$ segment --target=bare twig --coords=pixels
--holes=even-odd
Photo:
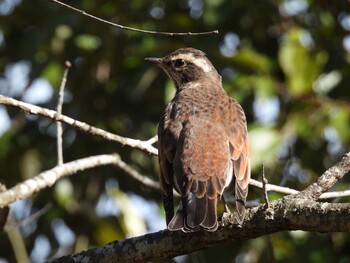
[[[267,184],[265,185],[267,193],[268,192],[275,192],[283,194],[291,195],[300,193],[300,191],[291,188],[278,186],[279,185]],[[345,190],[343,191],[335,191],[323,193],[319,196],[318,200],[330,199],[344,197],[350,196],[350,190]],[[259,188],[263,189],[263,185],[262,182],[260,182],[254,179],[250,179],[250,185]]]
[[[267,192],[271,192],[271,191],[280,193],[285,194],[296,194],[300,192],[296,190],[291,188],[279,186],[271,184],[266,184],[265,187]],[[260,182],[254,179],[250,179],[250,185],[259,188],[263,189],[263,185],[262,182]]]
[[[115,142],[135,148],[139,149],[150,154],[157,155],[158,152],[156,148],[152,146],[149,142],[124,137],[104,131],[104,130],[91,126],[85,123],[66,116],[65,115],[57,116],[56,111],[47,109],[20,101],[14,99],[6,96],[0,95],[0,104],[11,106],[20,109],[26,113],[29,114],[44,116],[53,120],[59,121],[77,129],[92,135],[101,137],[107,140]]]
[[[67,8],[83,15],[94,19],[112,26],[122,29],[141,33],[153,34],[157,35],[178,36],[197,36],[202,35],[217,34],[220,32],[217,30],[206,32],[201,32],[195,33],[189,32],[183,33],[165,32],[161,32],[145,30],[138,29],[113,23],[100,18],[90,14],[84,11],[61,2],[57,0],[51,0],[51,1]]]
[[[160,186],[158,182],[151,179],[141,174],[136,170],[126,163],[121,160],[121,158],[118,158],[115,163],[116,166],[118,167],[127,174],[131,176],[133,178],[141,183],[145,186],[156,190],[160,190]]]
[[[14,220],[9,222],[11,222],[11,223],[6,225],[5,230],[6,232],[10,231],[15,228],[18,228],[31,222],[33,222],[37,220],[47,212],[52,206],[52,204],[51,203],[47,203],[46,205],[34,213],[20,221],[16,222]]]
[[[263,190],[265,205],[267,209],[269,207],[269,203],[268,196],[266,188],[266,184],[268,184],[268,180],[266,179],[265,174],[264,164],[262,164],[262,169],[261,173],[262,181],[262,190]]]
[[[67,60],[65,63],[65,70],[62,79],[59,92],[59,97],[57,106],[56,111],[57,109],[57,115],[56,113],[57,118],[61,117],[62,109],[64,98],[64,90],[67,79],[68,72],[70,67],[71,67],[71,63]],[[57,122],[57,156],[58,160],[57,164],[59,165],[63,164],[63,151],[62,128],[62,124],[61,122]]]
[[[319,196],[318,200],[325,199],[339,198],[344,197],[350,196],[350,190],[345,190],[343,191],[337,191],[322,193],[320,197]]]
[[[159,182],[151,179],[148,177],[140,173],[132,167],[126,163],[121,160],[121,158],[120,158],[116,161],[115,165],[127,174],[139,182],[143,185],[152,189],[157,190],[161,190]],[[180,196],[174,189],[173,194],[176,197],[180,197]],[[151,137],[150,141],[152,139]]]

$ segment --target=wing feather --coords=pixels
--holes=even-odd
[[[243,109],[241,107],[234,99],[230,99],[230,111],[228,121],[229,119],[227,130],[229,134],[230,142],[230,149],[231,157],[233,164],[233,170],[235,178],[235,189],[236,205],[238,217],[237,218],[240,224],[244,221],[245,205],[248,192],[248,187],[250,179],[251,173],[250,169],[249,142],[246,125],[246,121]]]

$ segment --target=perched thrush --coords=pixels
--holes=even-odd
[[[245,213],[245,205],[250,177],[250,167],[249,144],[245,114],[240,105],[232,98],[227,95],[222,86],[221,77],[203,52],[192,48],[182,48],[162,58],[147,58],[146,60],[154,63],[163,69],[175,84],[176,94],[169,104],[160,120],[158,128],[159,150],[160,183],[163,194],[163,202],[166,213],[167,226],[169,230],[181,230],[188,232],[204,229],[208,231],[214,231],[218,228],[217,213],[217,204],[225,189],[232,185],[235,190],[238,223],[242,224]],[[174,216],[173,188],[181,195],[181,201]]]

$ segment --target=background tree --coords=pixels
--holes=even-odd
[[[58,91],[66,60],[71,61],[72,67],[69,73],[65,93],[64,114],[122,136],[146,140],[154,136],[160,115],[174,91],[171,83],[160,70],[144,62],[145,57],[162,56],[180,47],[191,46],[204,51],[223,77],[224,88],[243,105],[248,119],[252,152],[253,178],[258,178],[262,162],[269,182],[301,190],[305,188],[349,150],[350,138],[349,71],[350,53],[350,10],[348,1],[228,1],[190,0],[176,1],[75,1],[69,4],[115,23],[149,30],[179,32],[198,32],[219,29],[220,35],[174,37],[143,34],[121,30],[101,23],[45,0],[17,1],[0,2],[0,66],[1,70],[0,87],[1,94],[52,109],[56,108]],[[0,256],[3,261],[14,262],[16,255],[28,253],[31,261],[36,262],[130,237],[165,228],[159,192],[143,186],[115,167],[100,167],[60,181],[53,187],[12,205],[12,216],[0,238]],[[346,262],[350,260],[349,247],[350,239],[347,233],[321,234],[297,231],[277,233],[271,236],[220,246],[178,258],[182,262],[211,262],[220,255],[225,255],[221,262],[264,262],[272,258],[279,262],[303,261],[314,262]],[[0,106],[0,148],[1,182],[8,188],[57,164],[54,121],[35,116],[28,116],[16,109]],[[118,152],[123,161],[157,181],[157,167],[155,158],[137,149],[126,147],[87,135],[64,125],[64,162],[93,155]],[[249,197],[251,207],[263,202],[262,191],[252,188]],[[345,178],[331,190],[344,190],[349,188],[349,179]],[[281,194],[271,193],[270,200],[280,198]],[[25,245],[26,253],[20,247],[21,239]],[[342,198],[340,202],[349,202],[349,198]]]

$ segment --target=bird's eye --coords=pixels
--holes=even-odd
[[[182,59],[178,59],[173,62],[173,66],[176,68],[178,68],[186,66],[186,61]]]

